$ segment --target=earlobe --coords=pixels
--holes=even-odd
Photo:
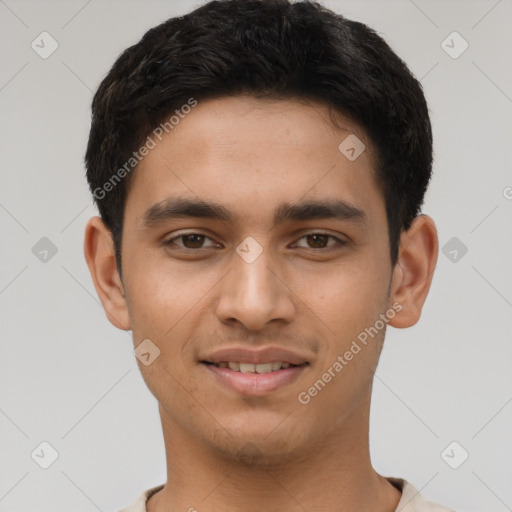
[[[120,329],[127,330],[131,329],[129,318],[127,304],[123,285],[119,275],[115,258],[114,246],[110,230],[104,224],[100,217],[96,216],[90,219],[86,227],[84,241],[84,254],[94,285],[105,311],[107,317],[111,323]]]
[[[413,220],[409,229],[401,234],[398,260],[393,271],[392,286],[390,299],[391,303],[399,303],[402,307],[399,314],[389,321],[390,325],[400,328],[410,327],[418,322],[425,301],[431,285],[438,255],[438,237],[434,221],[428,215],[420,215]]]

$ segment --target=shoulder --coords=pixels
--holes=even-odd
[[[164,487],[164,483],[155,487],[149,489],[140,494],[134,502],[130,505],[119,510],[118,512],[146,512],[146,503],[149,498]]]
[[[403,479],[399,478],[387,477],[387,480],[400,490],[401,490],[402,496],[395,511],[396,512],[455,512],[453,509],[424,499],[420,492],[410,483]]]

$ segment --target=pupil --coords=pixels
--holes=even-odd
[[[315,248],[318,248],[318,239],[320,239],[320,248],[324,247],[328,237],[327,235],[317,234],[313,234],[315,235],[308,235],[307,240],[308,238],[308,243],[312,241],[313,239],[313,243],[315,246]],[[316,242],[314,241],[316,238]]]
[[[192,238],[192,248],[200,248],[204,240],[204,236],[202,235],[195,234],[191,234],[189,235],[183,235],[182,239],[187,247],[191,246],[189,245],[191,244],[187,244]]]

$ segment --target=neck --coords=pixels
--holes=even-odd
[[[359,512],[364,509],[376,512],[394,512],[401,497],[400,492],[384,478],[376,473],[370,462],[368,435],[369,403],[365,415],[354,424],[357,414],[345,419],[341,425],[305,452],[287,459],[282,463],[264,463],[263,458],[254,460],[252,464],[240,464],[240,458],[217,452],[205,443],[184,430],[160,407],[167,461],[167,482],[163,489],[151,497],[147,504],[147,512],[195,511],[200,512],[231,512],[235,510],[275,512],[279,511],[316,512]]]

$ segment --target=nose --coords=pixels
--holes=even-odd
[[[260,255],[253,261],[245,259],[234,251],[232,268],[221,282],[220,296],[216,304],[216,316],[224,323],[240,323],[250,330],[261,330],[269,323],[273,321],[291,322],[296,310],[296,302],[290,285],[287,281],[286,271],[279,271],[280,267],[272,256],[270,250],[264,248]]]

